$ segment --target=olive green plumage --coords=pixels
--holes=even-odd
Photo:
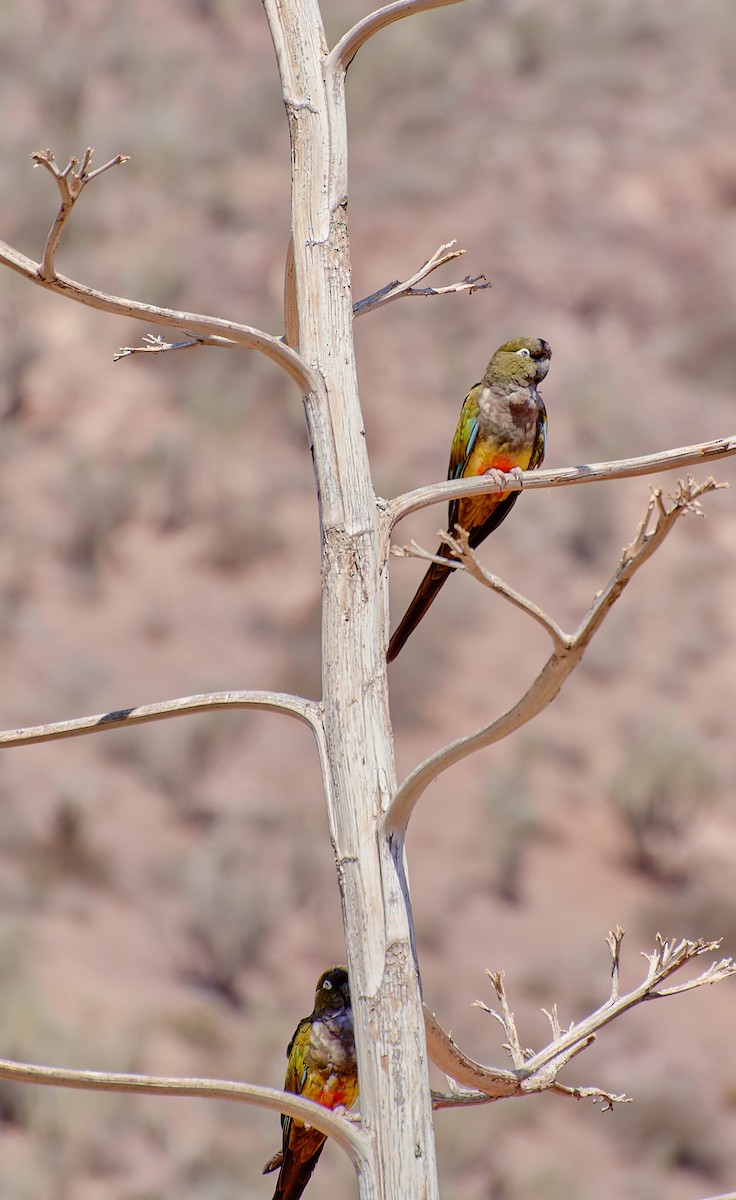
[[[452,443],[448,480],[518,470],[531,470],[540,465],[545,454],[547,425],[546,410],[537,386],[547,375],[551,354],[549,344],[540,338],[519,337],[502,345],[491,358],[483,378],[466,396]],[[507,517],[520,493],[516,491],[463,498],[450,501],[448,531],[452,534],[458,525],[468,533],[471,548],[476,548]],[[451,571],[451,567],[433,563],[427,571],[406,613],[390,640],[387,656],[389,662],[395,658],[435,598]],[[449,559],[452,553],[444,543],[437,550],[437,555]]]

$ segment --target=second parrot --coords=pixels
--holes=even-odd
[[[519,337],[503,344],[492,356],[483,378],[466,396],[452,443],[448,479],[535,469],[540,465],[545,454],[547,425],[546,408],[536,386],[547,376],[551,355],[550,345],[541,338]],[[519,491],[460,498],[450,502],[448,531],[453,535],[458,525],[468,533],[470,546],[474,549],[505,519],[519,496]],[[387,656],[389,662],[395,658],[429,607],[452,570],[450,566],[431,563],[406,613],[390,640]],[[444,542],[436,553],[444,559],[453,557]]]
[[[318,981],[313,1012],[299,1023],[287,1050],[288,1062],[284,1087],[286,1091],[304,1096],[328,1108],[350,1107],[358,1095],[358,1086],[351,1001],[348,976],[344,967],[338,966],[325,971]],[[307,1185],[327,1138],[319,1130],[287,1115],[282,1115],[282,1148],[263,1168],[263,1174],[280,1168],[273,1200],[298,1200]]]

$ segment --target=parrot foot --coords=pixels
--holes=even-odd
[[[492,467],[483,472],[485,476],[490,477],[499,489],[503,488],[508,477],[510,477],[520,483],[522,478],[522,472],[519,467],[514,466],[507,472]]]

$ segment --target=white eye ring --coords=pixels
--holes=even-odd
[[[325,980],[323,983],[323,990],[332,990],[332,984],[329,980]]]
[[[526,358],[530,357],[530,353],[529,348],[523,347],[516,351],[518,356],[526,357]]]

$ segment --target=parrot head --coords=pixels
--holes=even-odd
[[[551,348],[545,340],[539,338],[519,337],[505,343],[495,352],[488,365],[485,381],[492,385],[502,385],[527,386],[539,383],[544,379],[548,371],[551,355]]]
[[[333,1016],[351,1009],[351,1001],[348,975],[346,969],[340,965],[326,970],[320,977],[316,988],[314,1014],[321,1017]]]

